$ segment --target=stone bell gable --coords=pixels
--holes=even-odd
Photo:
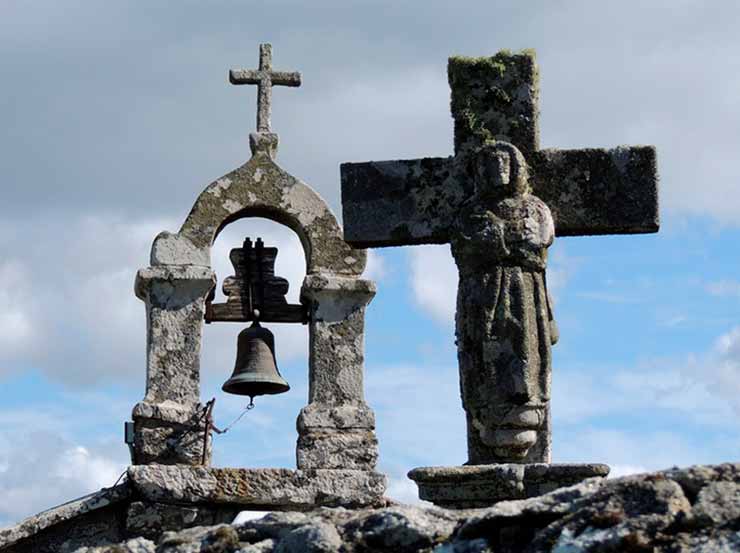
[[[379,501],[385,488],[385,477],[374,471],[378,453],[374,417],[364,398],[364,312],[375,293],[374,282],[360,278],[366,263],[366,251],[350,247],[342,238],[342,230],[327,204],[313,189],[281,168],[275,160],[279,137],[269,129],[269,96],[258,95],[258,131],[250,135],[251,160],[210,184],[201,193],[177,235],[163,231],[152,245],[151,266],[137,272],[136,293],[146,304],[148,321],[146,395],[133,409],[132,467],[128,476],[150,490],[147,480],[170,483],[190,479],[213,481],[214,490],[200,499],[237,505],[279,508],[305,508],[318,505],[369,504]],[[291,228],[299,237],[305,252],[307,272],[301,288],[300,301],[305,308],[309,337],[309,402],[298,415],[297,469],[210,469],[210,443],[202,436],[208,432],[200,399],[200,348],[206,301],[217,280],[210,266],[211,246],[221,230],[234,221],[249,217],[264,217]],[[271,49],[261,46],[260,72],[271,68]],[[167,483],[151,501],[167,502]],[[261,77],[255,80],[259,87],[272,86]],[[173,491],[170,501],[182,500],[180,492]],[[300,75],[289,82],[300,82]]]

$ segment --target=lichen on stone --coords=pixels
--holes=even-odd
[[[450,58],[448,64],[448,78],[451,89],[451,109],[455,123],[455,152],[478,146],[484,142],[494,139],[512,142],[527,154],[537,148],[538,139],[537,116],[538,76],[534,50],[524,50],[518,53],[503,50],[491,57],[469,57],[455,56]]]

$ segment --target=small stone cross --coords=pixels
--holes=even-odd
[[[298,72],[272,71],[272,49],[271,44],[260,44],[260,61],[258,70],[240,69],[232,69],[229,73],[230,83],[236,85],[249,84],[258,86],[257,132],[271,133],[270,123],[271,107],[271,96],[272,86],[278,85],[296,87],[301,86],[301,74]]]

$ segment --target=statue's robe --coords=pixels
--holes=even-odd
[[[473,198],[458,216],[452,238],[452,252],[459,270],[459,285],[457,299],[456,329],[462,401],[468,420],[469,463],[476,464],[512,461],[494,452],[493,444],[484,437],[494,435],[499,424],[516,405],[533,404],[543,405],[542,416],[548,418],[551,380],[551,345],[557,341],[557,328],[554,321],[545,276],[547,249],[554,239],[554,226],[549,208],[536,195],[519,194],[494,201]],[[536,460],[548,443],[527,457],[527,461]]]

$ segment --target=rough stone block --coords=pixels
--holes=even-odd
[[[378,441],[373,431],[330,430],[328,431],[314,431],[299,435],[297,447],[297,468],[302,469],[349,469],[370,470],[374,468],[378,457]]]
[[[343,506],[350,507],[379,503],[385,490],[386,480],[384,475],[371,471],[349,470],[241,469],[213,468],[165,465],[142,465],[129,467],[128,476],[135,490],[146,500],[164,503],[207,503],[303,509],[316,506]]]
[[[297,428],[299,432],[324,429],[364,429],[371,430],[375,428],[375,418],[373,412],[366,403],[331,405],[320,403],[311,403],[301,410],[297,420]]]
[[[161,503],[135,501],[130,504],[126,514],[126,529],[129,534],[154,539],[158,539],[161,534],[166,531],[180,530],[186,528],[224,523],[230,523],[238,513],[238,509],[225,507],[217,508],[201,505],[176,505]]]
[[[203,461],[204,432],[206,428],[201,420],[202,411],[199,405],[194,408],[182,406],[172,401],[159,404],[140,402],[134,408],[132,414],[134,421],[134,441],[132,455],[132,464],[147,464],[151,463],[201,465]],[[211,444],[209,440],[206,462],[210,462],[211,454]]]
[[[179,235],[164,231],[157,236],[154,241],[151,249],[150,262],[152,266],[173,265],[193,265],[197,266],[210,267],[210,249],[196,248],[194,244],[186,238]]]
[[[701,489],[698,495],[696,504],[694,506],[694,514],[700,524],[708,526],[726,524],[735,521],[740,521],[740,484],[733,482],[723,482],[711,482]]]

